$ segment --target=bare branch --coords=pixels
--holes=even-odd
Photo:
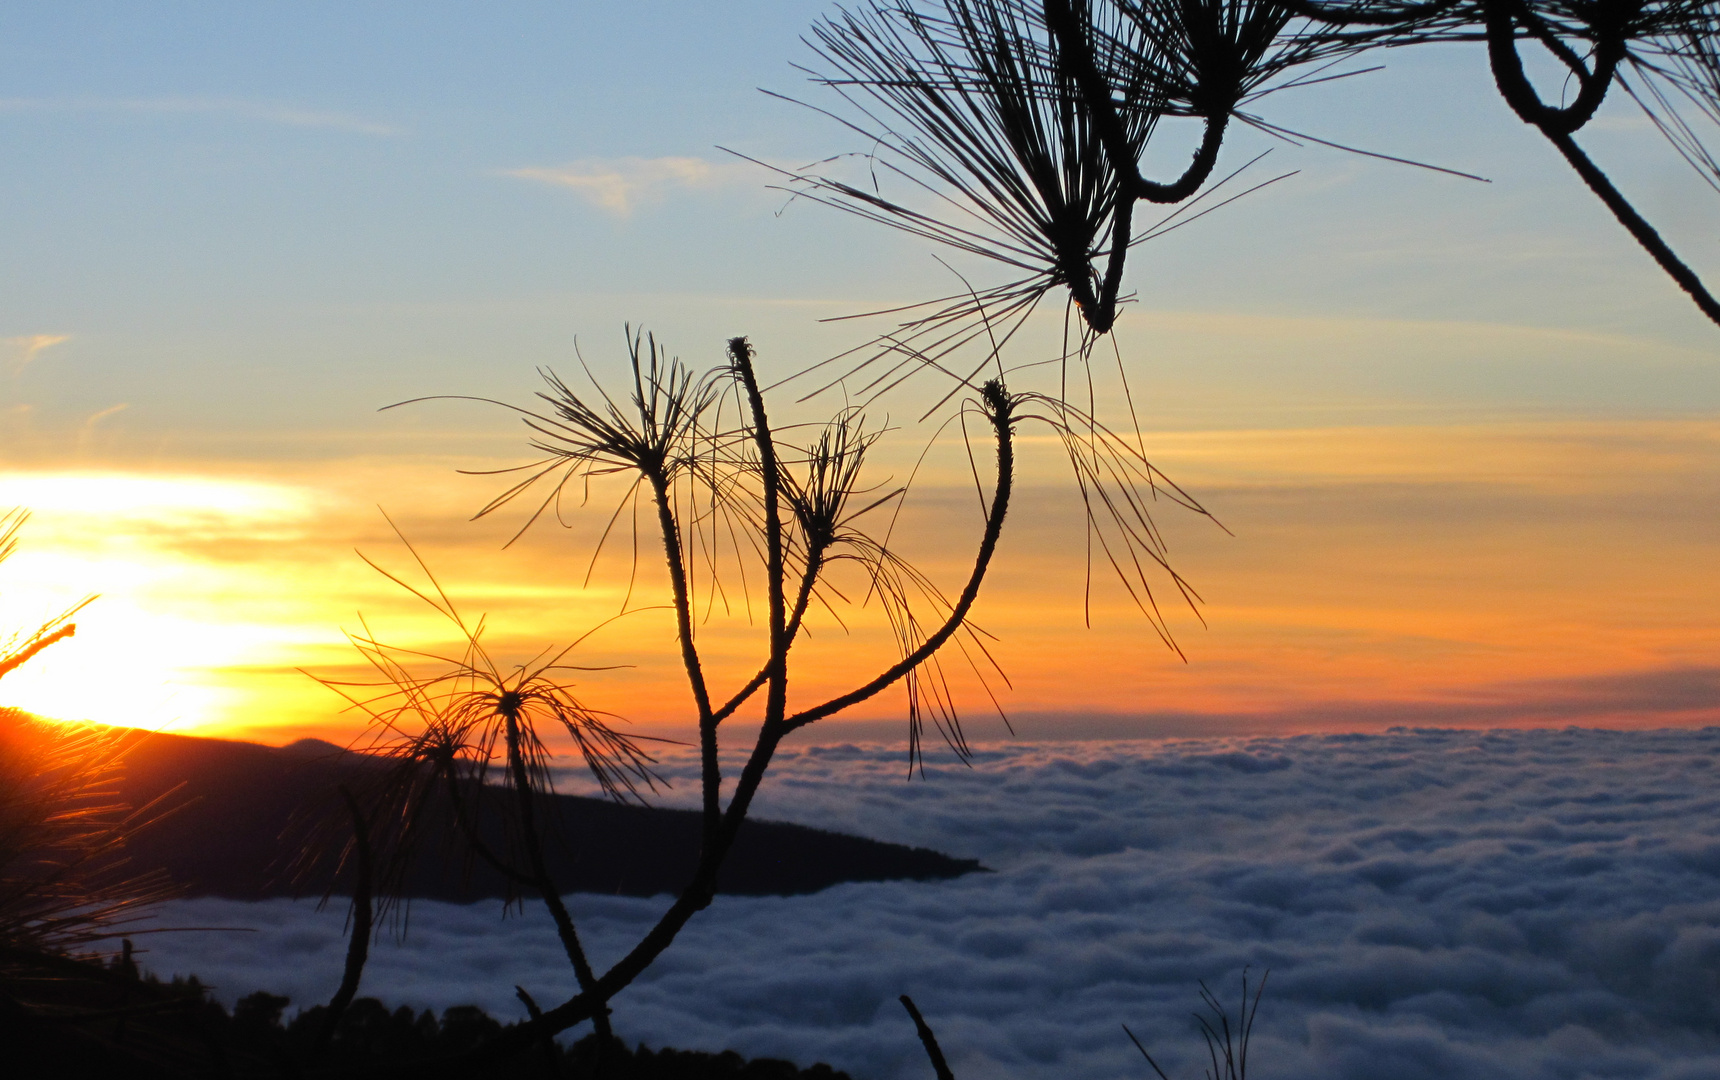
[[[949,1067],[933,1032],[921,1015],[910,997],[904,993],[899,999],[915,1024],[916,1031],[931,1062],[938,1080],[954,1080],[953,1073]]]
[[[351,903],[351,929],[341,984],[327,1006],[323,1026],[312,1051],[313,1060],[326,1054],[341,1019],[356,993],[367,958],[373,927],[372,884],[372,858],[368,823],[350,789],[342,785],[340,793],[350,816],[356,855],[354,893]]]

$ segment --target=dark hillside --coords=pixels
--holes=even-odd
[[[191,893],[247,900],[324,893],[332,883],[326,867],[299,881],[289,880],[287,838],[300,834],[305,820],[338,805],[338,785],[360,789],[379,769],[377,760],[310,739],[279,749],[242,742],[140,732],[125,754],[124,796],[138,806],[184,783],[167,803],[181,808],[129,844],[136,869],[164,868]],[[548,853],[552,875],[564,890],[643,896],[678,891],[695,862],[700,819],[696,812],[625,805],[587,797],[559,796],[544,800],[540,816],[555,829]],[[808,893],[848,881],[945,879],[982,869],[975,860],[789,824],[748,819],[717,883],[720,892],[755,895]],[[430,835],[404,891],[411,897],[459,902],[507,895],[502,875],[480,862],[468,862],[450,828]]]

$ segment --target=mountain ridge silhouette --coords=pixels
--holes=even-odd
[[[133,871],[163,870],[191,895],[253,900],[350,892],[351,885],[332,857],[295,864],[294,853],[306,844],[337,854],[350,829],[338,792],[343,784],[358,793],[377,781],[387,761],[310,738],[280,748],[240,741],[122,729],[120,797],[133,806],[155,805],[160,817],[127,841]],[[540,798],[537,815],[550,829],[545,853],[551,876],[561,891],[647,896],[680,891],[696,861],[701,825],[699,812],[559,794]],[[747,819],[717,881],[717,892],[742,895],[802,895],[845,882],[943,879],[986,870],[977,860],[788,823]],[[461,902],[508,897],[518,892],[499,871],[472,857],[445,815],[435,815],[397,892],[405,898]],[[499,820],[494,814],[479,829],[494,851],[506,847]],[[464,799],[479,804],[499,792],[468,782]]]

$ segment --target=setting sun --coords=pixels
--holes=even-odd
[[[312,518],[315,496],[285,486],[204,477],[98,473],[0,474],[0,504],[30,509],[17,551],[0,570],[0,609],[11,627],[34,626],[92,596],[96,599],[78,616],[78,631],[15,672],[7,681],[8,703],[47,717],[163,729],[202,729],[230,722],[237,702],[229,674],[251,663],[278,662],[282,650],[294,644],[295,630],[276,621],[279,612],[261,601],[287,584],[260,578],[248,561],[206,557],[220,547],[296,535]]]

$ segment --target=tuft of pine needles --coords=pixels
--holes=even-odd
[[[1328,69],[1380,34],[1331,31],[1297,20],[1275,0],[1064,0],[948,0],[924,4],[879,1],[815,24],[810,44],[824,65],[813,80],[839,94],[847,108],[843,115],[820,108],[869,142],[870,186],[837,178],[817,166],[787,175],[787,191],[1000,265],[1016,275],[1005,281],[904,307],[904,326],[865,347],[900,360],[907,351],[938,362],[999,325],[1012,333],[1047,293],[1061,287],[1081,317],[1081,351],[1115,324],[1127,252],[1146,237],[1133,231],[1134,202],[1181,203],[1198,194],[1211,172],[1230,117],[1272,128],[1244,107],[1278,90],[1335,77]],[[1164,185],[1144,180],[1138,165],[1162,118],[1201,117],[1208,130],[1185,176]],[[864,394],[913,373],[914,365],[898,363],[874,375]],[[885,195],[881,175],[908,195]]]
[[[914,305],[903,333],[876,342],[939,360],[986,333],[986,323],[1017,326],[1051,289],[1065,287],[1094,335],[1106,332],[1114,321],[1125,251],[1132,243],[1132,197],[1122,191],[1060,46],[1032,6],[1004,0],[948,0],[938,8],[881,2],[840,13],[814,26],[812,47],[829,69],[812,77],[841,96],[857,119],[836,118],[870,143],[871,189],[821,172],[805,171],[789,176],[788,191],[1001,265],[1015,275],[1005,283]],[[1138,156],[1164,110],[1160,95],[1142,72],[1111,66],[1120,102],[1122,139]],[[1120,47],[1146,47],[1112,5],[1082,3],[1087,46],[1104,62]],[[911,197],[887,196],[878,181],[880,172],[904,188]],[[890,384],[896,373],[884,372],[878,386]]]
[[[86,951],[149,916],[152,906],[177,894],[162,871],[135,874],[128,868],[125,840],[160,815],[161,799],[138,809],[126,805],[119,796],[122,742],[119,733],[89,724],[58,723],[37,719],[15,709],[0,709],[0,947],[34,953],[65,954]]]
[[[545,727],[564,731],[604,794],[618,801],[637,800],[663,782],[652,769],[655,760],[641,744],[654,740],[617,730],[614,716],[584,706],[560,672],[596,669],[569,664],[567,659],[586,637],[558,650],[545,650],[525,663],[508,666],[497,663],[484,643],[485,621],[468,622],[414,547],[401,538],[427,584],[418,587],[361,555],[379,573],[420,600],[452,624],[460,640],[457,652],[441,653],[393,646],[379,639],[366,624],[348,639],[378,677],[367,680],[318,679],[369,719],[367,740],[356,748],[393,762],[376,789],[366,793],[370,824],[384,844],[379,877],[385,907],[394,901],[432,810],[453,809],[462,833],[514,883],[530,883],[528,848],[537,842],[517,815],[505,811],[507,847],[494,853],[479,838],[479,824],[498,810],[491,802],[512,806],[522,794],[533,800],[554,792],[551,755],[539,731]],[[342,861],[355,856],[354,840],[341,845]],[[330,828],[345,828],[344,816]]]
[[[1224,528],[1203,505],[1151,463],[1137,434],[1132,438],[1102,422],[1090,412],[1060,396],[1036,393],[1019,395],[1018,415],[1023,422],[1037,421],[1054,432],[1068,460],[1082,505],[1087,539],[1087,570],[1084,606],[1090,624],[1093,566],[1100,560],[1110,568],[1123,589],[1166,647],[1185,660],[1153,591],[1154,578],[1162,574],[1190,612],[1199,618],[1200,596],[1171,564],[1169,547],[1153,516],[1153,508],[1162,502],[1197,514]]]
[[[1714,141],[1720,133],[1720,11],[1711,4],[1691,2],[1650,5],[1653,32],[1628,52],[1626,61],[1634,78],[1619,77],[1619,83],[1674,149],[1708,185],[1720,193],[1720,149]]]
[[[0,947],[28,952],[62,954],[79,951],[124,932],[124,928],[147,916],[152,905],[175,894],[162,872],[135,874],[128,871],[124,847],[127,838],[159,816],[162,798],[141,809],[126,806],[119,796],[121,738],[115,731],[88,724],[58,723],[35,718],[15,709],[0,708]],[[73,617],[93,596],[32,631],[0,639],[0,678],[15,670],[45,649],[75,633]],[[14,553],[28,512],[17,507],[0,515],[0,562]]]
[[[655,760],[640,744],[655,739],[618,732],[609,722],[615,718],[582,705],[559,672],[590,669],[565,662],[584,637],[559,650],[546,649],[522,665],[498,665],[483,643],[484,621],[467,622],[417,551],[401,537],[428,586],[420,589],[366,558],[368,564],[452,623],[462,639],[459,653],[440,654],[388,645],[365,628],[348,638],[380,677],[367,681],[320,680],[369,717],[369,742],[362,749],[392,762],[368,794],[369,812],[345,791],[352,831],[342,842],[331,841],[338,824],[326,819],[301,848],[301,868],[337,850],[340,870],[353,863],[359,883],[347,976],[334,1002],[342,1009],[357,986],[373,915],[372,893],[381,892],[381,915],[398,910],[406,875],[432,818],[450,812],[469,855],[481,858],[504,876],[513,903],[534,892],[549,912],[582,989],[589,992],[596,979],[558,885],[549,873],[544,848],[557,823],[539,820],[545,796],[555,794],[550,752],[540,731],[559,727],[569,736],[603,793],[619,801],[638,799],[664,781],[652,769]],[[499,820],[505,840],[499,851],[485,841],[486,823]],[[593,1017],[597,1033],[606,1040],[612,1036],[605,1011]]]

